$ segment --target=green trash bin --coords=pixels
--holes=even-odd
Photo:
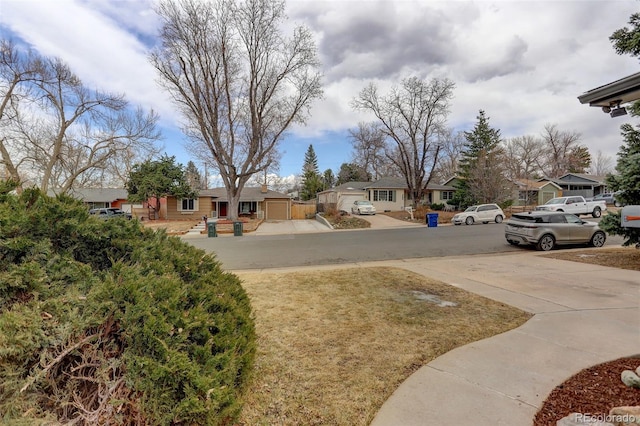
[[[242,236],[243,234],[243,222],[239,221],[233,222],[234,236]]]
[[[208,222],[207,225],[208,237],[217,237],[217,233],[216,222]]]

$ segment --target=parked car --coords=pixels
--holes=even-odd
[[[351,210],[352,214],[361,214],[359,215],[367,214],[376,215],[376,209],[369,200],[358,200],[353,203]]]
[[[588,244],[595,247],[602,247],[606,241],[606,234],[599,227],[597,223],[590,222],[581,220],[578,216],[570,213],[558,212],[532,211],[534,212],[514,213],[505,223],[505,238],[511,245],[528,244],[534,244],[538,250],[549,251],[557,245],[578,244]]]
[[[621,192],[619,191],[612,193],[605,193],[599,194],[592,198],[587,199],[587,201],[593,201],[604,200],[606,204],[610,205],[614,205],[616,207],[620,207],[624,206],[622,202],[618,200],[617,195]]]
[[[467,225],[472,225],[476,222],[481,222],[485,224],[490,222],[501,223],[505,217],[503,210],[496,204],[480,204],[468,207],[465,211],[454,215],[451,221],[455,225],[459,225],[463,223]]]
[[[118,208],[97,208],[89,210],[89,215],[96,215],[102,219],[106,219],[119,217],[123,217],[127,219],[131,219],[132,218],[131,214],[124,211]]]
[[[597,201],[601,200],[605,201],[605,203],[609,205],[613,205],[615,202],[615,197],[613,193],[602,193],[590,198],[585,199],[588,201]]]
[[[596,218],[600,217],[607,208],[606,204],[604,200],[592,201],[587,201],[581,196],[566,196],[551,199],[544,204],[535,207],[535,210],[540,211],[553,211],[571,213],[577,215],[584,215],[589,214]]]

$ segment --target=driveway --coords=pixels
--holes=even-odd
[[[282,234],[280,235],[307,233],[315,233],[333,231],[332,229],[320,221],[313,219],[307,219],[304,220],[265,221],[253,232],[244,234],[248,236],[253,235],[273,235]],[[396,228],[419,227],[425,227],[427,224],[405,222],[385,215],[363,215],[358,217],[371,223],[371,227],[366,229],[385,229]]]
[[[397,228],[420,227],[425,227],[427,223],[418,223],[408,222],[396,219],[386,215],[379,214],[375,215],[362,215],[356,216],[371,223],[371,229],[380,229]]]

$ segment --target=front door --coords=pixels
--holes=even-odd
[[[219,217],[222,218],[226,218],[228,215],[227,211],[228,209],[228,202],[220,202],[219,205]]]

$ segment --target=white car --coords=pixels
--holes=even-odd
[[[496,204],[480,204],[468,207],[464,212],[456,214],[450,221],[455,225],[459,225],[463,223],[467,225],[472,225],[476,222],[488,223],[491,222],[500,223],[504,220],[505,215],[501,208]]]
[[[369,200],[358,200],[353,203],[351,210],[352,214],[358,214],[360,215],[367,214],[376,215],[376,209]]]

